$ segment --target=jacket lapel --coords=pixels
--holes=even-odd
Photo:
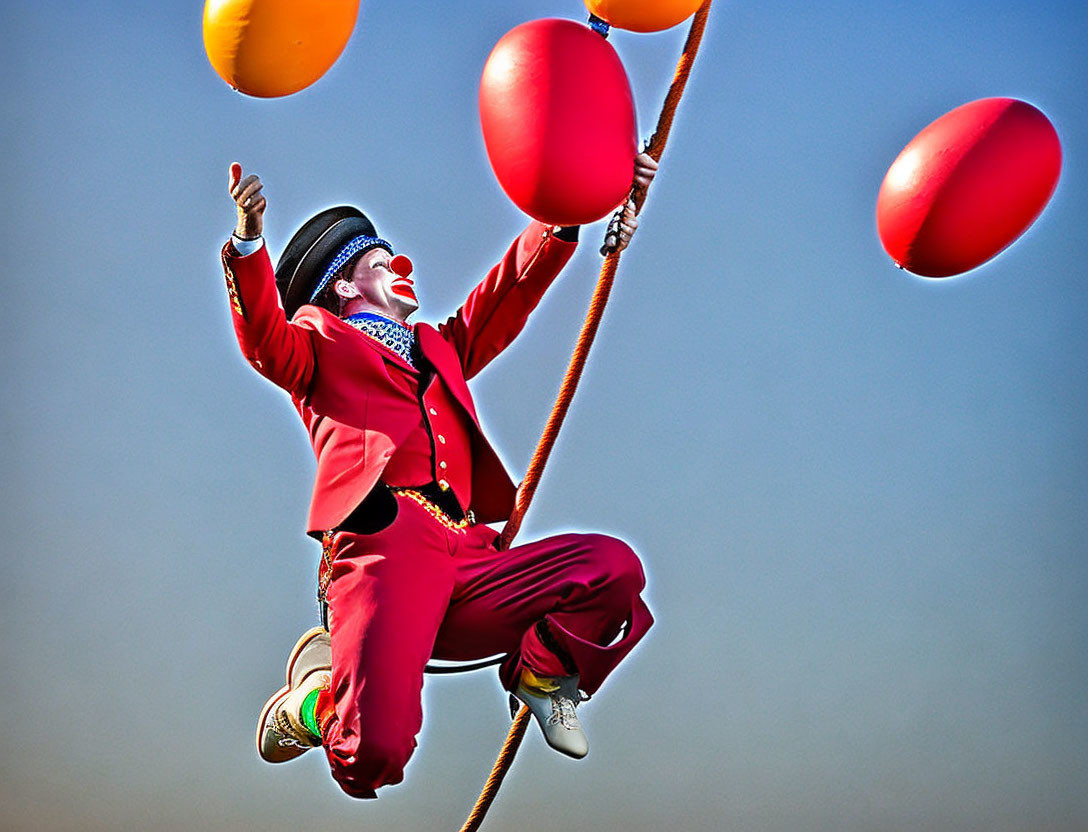
[[[442,378],[449,390],[478,426],[479,422],[472,399],[465,381],[459,358],[452,347],[432,325],[420,323],[414,327],[420,350]]]

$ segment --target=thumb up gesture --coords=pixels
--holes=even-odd
[[[241,164],[234,162],[229,166],[229,192],[236,205],[237,213],[237,221],[234,234],[241,239],[255,239],[263,234],[263,215],[266,205],[266,198],[260,193],[263,186],[258,176],[254,174],[250,174],[243,178]]]

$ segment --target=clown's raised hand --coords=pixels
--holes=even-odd
[[[250,174],[243,178],[241,165],[235,162],[230,164],[229,175],[229,192],[236,205],[237,213],[237,221],[234,234],[241,239],[255,239],[261,236],[263,231],[263,214],[266,207],[266,199],[261,193],[263,185],[257,175]]]
[[[601,254],[623,251],[629,243],[638,226],[636,201],[633,194],[610,221]],[[644,152],[635,157],[635,169],[632,184],[632,191],[641,197],[639,203],[645,200],[645,195],[657,172],[658,164],[652,157]]]

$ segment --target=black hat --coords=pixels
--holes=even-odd
[[[311,301],[328,269],[349,243],[361,237],[369,239],[353,246],[352,257],[376,246],[384,247],[392,253],[390,244],[378,238],[373,224],[359,209],[349,206],[339,206],[324,210],[305,222],[288,243],[275,268],[275,281],[288,319],[292,318],[299,307]]]

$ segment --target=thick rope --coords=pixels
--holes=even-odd
[[[520,528],[522,520],[533,498],[544,468],[575,393],[608,300],[619,259],[619,252],[612,252],[606,257],[581,331],[576,346],[556,400],[540,440],[533,455],[528,471],[517,491],[514,511],[504,527],[495,547],[500,550],[507,549]]]
[[[572,400],[603,314],[617,269],[621,252],[611,251],[605,258],[589,309],[556,401],[525,476],[518,489],[514,509],[495,545],[498,550],[508,549],[520,527],[540,480],[542,473]],[[701,42],[712,0],[705,0],[695,15],[654,133],[646,152],[658,162],[662,157],[679,101],[682,96]],[[475,832],[481,824],[513,760],[524,734],[529,718],[529,708],[523,705],[515,719],[490,775],[472,811],[460,832]],[[634,188],[631,195],[635,201],[636,213],[642,209],[646,196],[645,189]]]
[[[530,716],[529,708],[523,705],[514,720],[507,737],[480,796],[460,832],[474,832],[478,829],[493,801],[501,784],[509,769],[526,730]]]

